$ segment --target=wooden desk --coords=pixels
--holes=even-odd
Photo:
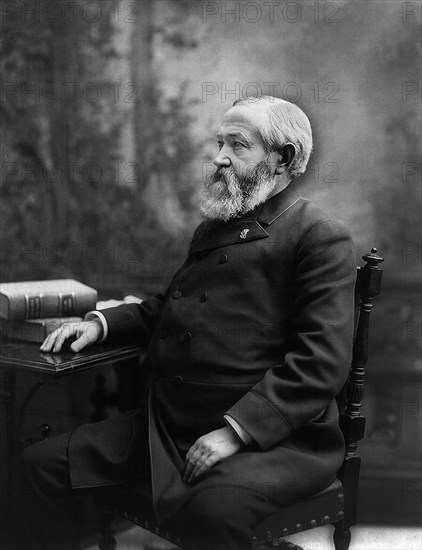
[[[22,402],[21,409],[25,407],[36,391],[49,380],[96,367],[101,367],[116,362],[133,358],[140,354],[141,350],[138,346],[125,346],[115,347],[108,345],[96,345],[87,348],[78,353],[71,352],[68,348],[57,354],[40,352],[38,344],[3,339],[0,343],[0,403],[5,407],[5,428],[8,455],[8,459],[13,461],[16,451],[16,444],[14,435],[16,424],[16,380],[18,372],[27,371],[39,374],[37,383],[30,388]]]
[[[28,404],[41,387],[58,378],[97,367],[101,368],[112,363],[137,357],[142,350],[136,346],[125,346],[115,347],[108,345],[95,345],[87,348],[78,353],[71,352],[68,348],[57,354],[39,352],[39,344],[3,339],[0,343],[0,406],[2,410],[1,440],[6,442],[6,462],[9,466],[15,464],[19,448],[17,439],[18,425]],[[20,399],[19,408],[16,401],[17,379],[18,375],[23,375],[27,372],[36,373],[35,381],[25,393],[24,397]],[[10,470],[7,474],[9,489],[13,487],[14,472]],[[45,424],[45,432],[42,436],[47,437],[49,426]]]
[[[85,349],[78,353],[74,353],[68,349],[57,354],[49,353],[40,353],[38,344],[29,343],[13,340],[7,340],[3,339],[0,343],[0,373],[9,372],[15,374],[20,370],[25,370],[51,376],[62,376],[73,372],[83,370],[97,366],[103,365],[137,356],[140,352],[141,348],[134,346],[115,347],[108,345],[103,345],[99,344]]]

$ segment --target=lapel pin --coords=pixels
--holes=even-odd
[[[249,229],[243,229],[240,234],[239,237],[242,239],[246,239],[247,235],[247,234],[249,231]]]

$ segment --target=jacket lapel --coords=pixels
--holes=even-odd
[[[189,254],[217,248],[229,245],[246,243],[251,241],[268,237],[269,235],[255,219],[246,219],[240,218],[227,223],[217,222],[207,222],[193,241]]]
[[[299,201],[300,197],[291,183],[290,185],[269,199],[253,211],[248,213],[241,217],[228,222],[214,221],[207,221],[200,225],[192,241],[189,254],[205,251],[229,245],[246,243],[255,240],[269,237],[269,233],[264,228],[261,224],[270,225],[279,217],[283,214]]]

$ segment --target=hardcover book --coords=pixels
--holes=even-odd
[[[8,338],[12,338],[35,343],[42,343],[49,334],[65,323],[76,323],[82,321],[82,317],[62,317],[58,318],[49,318],[28,320],[24,321],[20,320],[12,320],[10,321],[0,320],[0,334]]]
[[[8,320],[41,319],[51,317],[62,317],[83,316],[89,311],[95,308],[97,300],[97,291],[89,286],[72,279],[58,279],[56,280],[32,281],[0,283],[0,318]]]

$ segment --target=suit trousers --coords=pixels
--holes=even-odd
[[[105,489],[108,494],[112,487],[92,487],[85,489],[72,489],[69,474],[68,445],[71,434],[67,433],[33,444],[24,451],[20,460],[21,480],[20,505],[25,526],[25,542],[21,548],[36,550],[75,550],[80,547],[81,529],[83,522],[83,507],[80,497],[87,494],[93,494],[98,498]],[[179,512],[166,522],[165,528],[171,530],[172,525],[177,526],[177,532],[182,533],[183,547],[188,550],[246,550],[250,548],[254,527],[262,520],[276,511],[277,505],[271,502],[262,495],[244,492],[241,494],[228,484],[227,486],[208,487],[206,492],[193,493],[192,497]],[[134,480],[133,484],[134,490],[137,483],[150,486],[150,475],[147,471],[144,479]]]

